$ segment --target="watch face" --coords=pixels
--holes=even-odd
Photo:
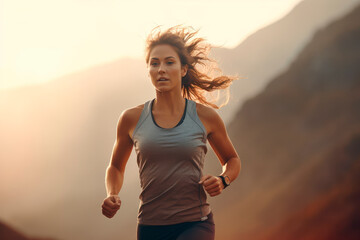
[[[223,177],[225,178],[225,181],[227,185],[230,185],[230,178],[227,176]]]

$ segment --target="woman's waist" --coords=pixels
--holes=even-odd
[[[169,201],[186,201],[193,200],[195,201],[199,199],[199,193],[205,191],[200,183],[199,185],[200,178],[195,176],[190,176],[186,177],[172,179],[153,179],[143,184],[139,199],[143,202],[146,203],[153,201],[159,200],[160,199],[164,200],[165,199]]]
[[[145,224],[155,225],[174,224],[182,222],[199,221],[203,221],[206,219],[206,215],[211,211],[209,202],[204,201],[204,202],[197,200],[198,201],[184,202],[174,202],[170,201],[162,202],[153,202],[150,204],[141,204],[139,208],[138,218],[138,222]]]

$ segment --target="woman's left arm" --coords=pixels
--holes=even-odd
[[[228,176],[228,177],[232,183],[238,176],[240,172],[241,168],[241,162],[239,156],[236,151],[227,133],[225,125],[223,121],[217,112],[213,109],[208,108],[208,110],[205,115],[206,121],[209,125],[211,130],[208,136],[208,140],[212,148],[216,154],[223,168],[223,172],[219,175],[224,176]],[[217,176],[209,175],[204,175],[201,179],[199,183],[203,185],[205,189],[209,194],[211,196],[215,196],[220,194],[224,188],[224,186],[221,178]]]

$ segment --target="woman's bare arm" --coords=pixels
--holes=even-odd
[[[125,109],[122,113],[119,118],[117,128],[117,132],[116,139],[114,144],[110,163],[106,171],[105,183],[106,187],[107,195],[115,195],[119,194],[123,184],[125,168],[133,147],[133,142],[129,135],[129,131],[131,124],[131,119],[129,111]]]
[[[213,114],[211,114],[212,131],[208,136],[208,140],[210,144],[217,156],[223,168],[221,175],[228,175],[232,183],[238,176],[240,172],[241,168],[241,162],[239,157],[227,133],[225,125],[223,121],[217,112],[213,111]]]
[[[129,130],[131,126],[131,116],[128,110],[124,110],[121,114],[118,122],[117,129],[116,139],[114,144],[110,163],[106,171],[105,182],[107,196],[104,200],[102,204],[102,214],[109,218],[112,218],[120,208],[121,204],[120,198],[118,195],[122,187],[124,178],[125,167],[130,155],[132,150],[133,144],[132,140],[129,135]]]
[[[202,108],[201,115],[209,129],[208,136],[208,140],[210,144],[217,156],[223,168],[221,175],[223,176],[227,175],[230,179],[230,182],[234,181],[238,176],[240,172],[241,168],[241,162],[239,157],[227,133],[225,125],[223,121],[219,115],[214,109],[206,107],[207,108]],[[215,196],[219,195],[222,191],[224,187],[221,178],[216,176],[208,175],[204,175],[199,183],[203,185],[205,189],[211,196]]]

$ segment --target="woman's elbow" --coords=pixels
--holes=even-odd
[[[231,159],[233,159],[233,168],[236,169],[236,176],[238,176],[241,170],[241,161],[239,157],[235,157]]]

